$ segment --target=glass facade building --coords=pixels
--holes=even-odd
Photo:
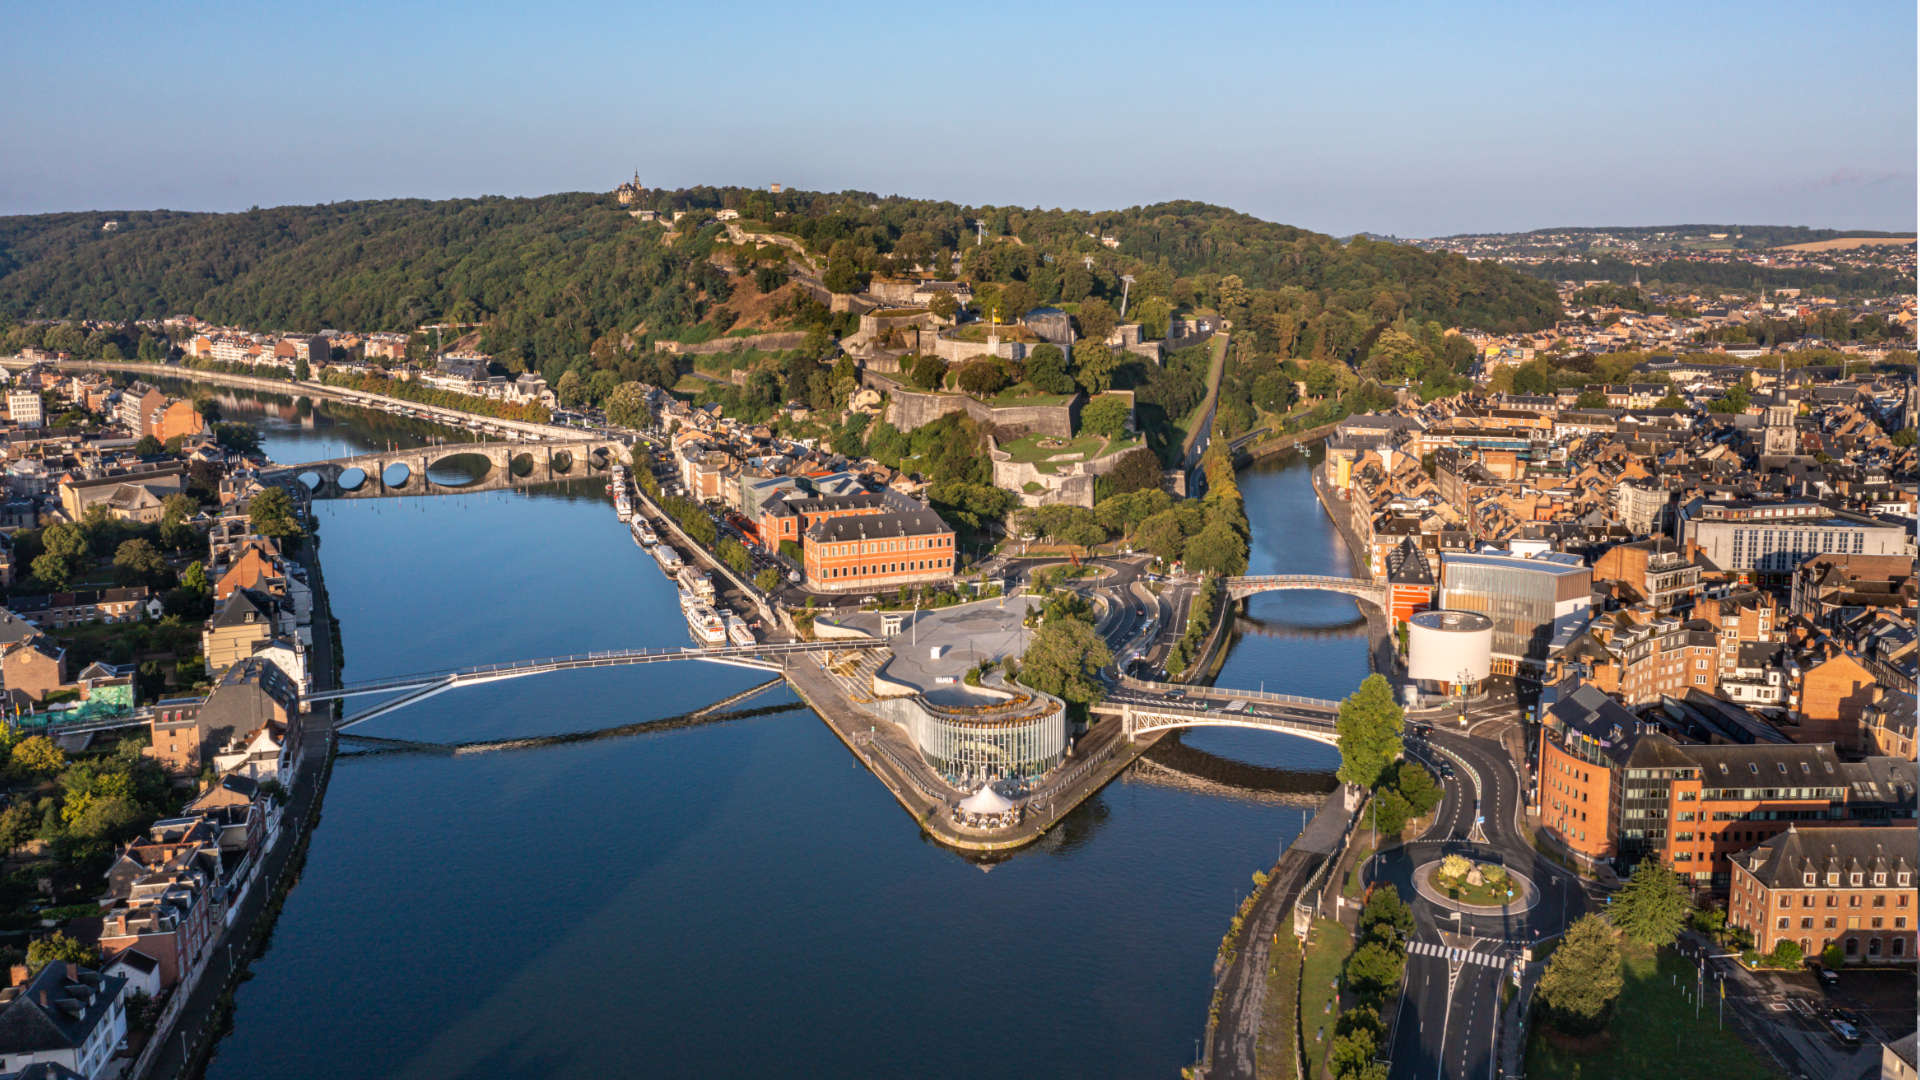
[[[1067,746],[1067,720],[1062,704],[1042,695],[974,709],[942,707],[919,698],[906,713],[906,728],[924,759],[949,780],[990,777],[1033,778],[1059,765]]]
[[[1440,607],[1450,610],[1477,612],[1493,622],[1492,652],[1497,660],[1505,660],[1510,673],[1512,664],[1524,661],[1537,663],[1546,659],[1552,639],[1562,632],[1572,633],[1585,625],[1590,607],[1591,569],[1573,557],[1551,555],[1526,558],[1503,553],[1484,553],[1443,556]]]

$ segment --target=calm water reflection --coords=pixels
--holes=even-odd
[[[722,725],[538,750],[446,758],[396,755],[338,762],[308,862],[209,1073],[214,1077],[336,1077],[347,1064],[373,1074],[412,1077],[598,1075],[1167,1076],[1189,1061],[1207,1009],[1213,953],[1235,903],[1300,819],[1290,810],[1135,783],[1113,784],[1041,844],[985,872],[924,839],[811,712],[802,710]],[[684,642],[673,589],[588,484],[578,490],[318,504],[326,577],[343,630],[348,679],[577,650]],[[553,675],[456,691],[372,723],[373,733],[449,741],[589,729],[682,712],[759,681],[757,673],[721,667],[667,665]],[[1341,556],[1295,461],[1244,477],[1255,519],[1256,565],[1326,570]],[[1314,678],[1308,693],[1345,693],[1365,670],[1364,641],[1247,638],[1235,651],[1222,682]],[[378,447],[397,434],[326,413],[267,420],[269,453],[286,463]],[[1259,764],[1330,769],[1331,749],[1258,732],[1192,733],[1194,745]],[[1254,606],[1291,620],[1351,618],[1320,597],[1266,597]]]

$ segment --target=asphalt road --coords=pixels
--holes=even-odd
[[[1532,850],[1517,825],[1522,783],[1505,751],[1496,743],[1442,730],[1409,741],[1409,755],[1450,765],[1455,776],[1443,780],[1443,799],[1427,835],[1375,858],[1368,879],[1392,884],[1414,908],[1415,924],[1401,1000],[1390,1022],[1391,1075],[1423,1080],[1490,1080],[1496,1072],[1495,1042],[1502,1005],[1500,983],[1520,949],[1556,935],[1590,903],[1577,878]],[[1494,913],[1461,913],[1421,897],[1413,882],[1416,868],[1453,852],[1506,866],[1529,878],[1538,894],[1535,904]]]

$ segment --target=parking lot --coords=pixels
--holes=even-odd
[[[1881,1045],[1915,1030],[1915,973],[1909,969],[1842,970],[1834,987],[1825,986],[1810,970],[1791,973],[1747,972],[1728,976],[1729,1006],[1736,1004],[1755,1022],[1748,1035],[1757,1037],[1799,1077],[1842,1080],[1879,1077]],[[1839,1033],[1849,1027],[1859,1030],[1857,1044],[1851,1045]]]

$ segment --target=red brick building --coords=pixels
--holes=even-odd
[[[1848,965],[1913,963],[1915,952],[1915,852],[1920,836],[1914,827],[1870,828],[1802,828],[1795,826],[1733,859],[1727,922],[1752,933],[1757,951],[1770,953],[1780,941],[1793,941],[1809,958],[1837,943]]]
[[[900,511],[890,509],[880,513],[839,516],[816,521],[804,535],[805,575],[808,588],[821,591],[849,591],[941,582],[952,577],[955,567],[954,531],[931,509]]]

